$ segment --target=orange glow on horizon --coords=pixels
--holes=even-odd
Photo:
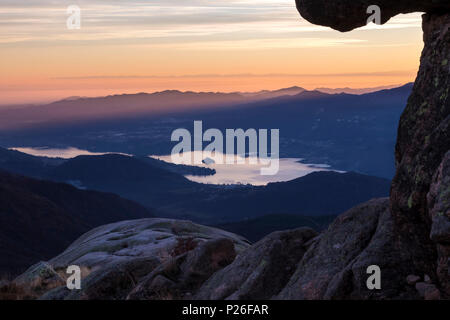
[[[363,88],[402,84],[414,81],[423,44],[419,14],[397,16],[384,26],[369,26],[347,33],[340,33],[327,28],[315,26],[299,18],[293,0],[219,0],[213,4],[192,0],[170,2],[170,6],[163,1],[143,2],[133,7],[123,0],[108,6],[97,0],[88,1],[80,0],[83,21],[81,30],[67,30],[65,26],[66,15],[64,6],[59,7],[49,0],[36,0],[39,6],[30,11],[24,0],[18,0],[18,5],[0,9],[4,25],[0,31],[0,105],[52,101],[72,96],[101,96],[114,94],[161,91],[166,90],[228,92],[270,90],[293,86],[299,86],[311,90],[319,87],[338,88],[346,87]]]

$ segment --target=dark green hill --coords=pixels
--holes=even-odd
[[[62,251],[73,241],[82,234],[97,226],[117,221],[141,218],[152,216],[150,211],[138,204],[115,195],[99,192],[80,190],[66,184],[37,180],[0,171],[0,273],[16,273],[38,261],[47,259]]]
[[[216,226],[218,228],[235,233],[239,235],[243,236],[252,242],[257,242],[265,236],[275,231],[286,230],[302,227],[309,227],[319,231],[324,229],[337,217],[333,215],[329,216],[312,217],[286,214],[273,214],[271,215],[264,216],[257,218],[223,224]]]

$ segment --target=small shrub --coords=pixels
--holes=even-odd
[[[1,286],[0,289],[0,300],[32,300],[37,298],[38,297],[34,291],[28,286],[27,287],[23,286],[19,286],[13,282],[8,282],[8,283]]]

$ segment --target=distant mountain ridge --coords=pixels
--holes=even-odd
[[[229,93],[215,92],[196,92],[190,91],[168,90],[151,93],[123,94],[112,95],[103,97],[70,97],[47,104],[37,105],[30,107],[6,109],[0,109],[0,127],[2,131],[25,128],[41,127],[47,125],[64,122],[85,121],[99,119],[114,119],[120,117],[128,117],[142,114],[154,116],[189,110],[205,110],[230,106],[277,98],[294,96],[304,93],[308,95],[312,93],[316,94],[320,93],[324,94],[345,93],[363,93],[372,92],[377,90],[351,89],[347,88],[339,89],[331,89],[323,88],[312,90],[307,90],[301,87],[294,86],[275,90],[264,90],[257,92],[233,92]]]
[[[367,88],[351,88],[347,87],[341,88],[333,88],[319,87],[314,90],[317,90],[325,93],[334,94],[342,93],[353,94],[364,94],[382,90],[389,89],[393,89],[401,86],[403,85],[398,84],[396,85],[392,85],[382,86]]]
[[[302,92],[307,91],[307,90],[301,87],[295,86],[274,90],[263,90],[256,92],[240,92],[238,93],[244,96],[260,99],[265,99],[274,98],[287,95],[295,95]]]
[[[14,110],[0,110],[0,128],[4,129],[14,129],[44,126],[54,123],[99,119],[110,119],[139,114],[151,114],[155,115],[170,112],[180,111],[189,108],[197,109],[214,106],[218,107],[229,104],[233,104],[246,101],[246,98],[237,93],[183,92],[175,90],[161,91],[163,92],[114,95],[110,96],[94,98],[84,98],[64,100],[57,101],[49,104]]]

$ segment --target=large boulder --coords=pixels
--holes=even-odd
[[[275,232],[267,236],[239,255],[233,263],[217,272],[199,289],[195,299],[210,299],[214,300],[221,299],[270,299],[282,289],[296,269],[296,265],[306,251],[312,240],[317,234],[315,231],[309,228],[300,228],[294,230],[279,232]]]
[[[212,274],[230,264],[235,259],[236,253],[232,241],[223,238],[221,239],[211,240],[201,244],[193,250],[177,257],[162,264],[138,284],[128,296],[128,299],[138,300],[183,299],[191,299],[193,295],[198,289]]]
[[[203,283],[210,275],[233,261],[236,254],[246,249],[249,245],[247,240],[234,234],[214,228],[195,224],[191,222],[166,219],[152,218],[119,222],[99,227],[83,235],[61,254],[47,262],[36,265],[15,280],[23,284],[32,283],[28,280],[45,275],[47,280],[62,274],[63,280],[58,283],[59,287],[42,294],[41,299],[126,299],[131,292],[148,292],[146,285],[152,274],[162,275],[172,267],[179,267],[176,278],[178,285],[173,291],[185,293],[189,290],[193,291]],[[65,285],[66,278],[65,271],[69,265],[78,265],[82,271],[82,290],[68,290]],[[171,292],[172,299],[180,297]],[[138,293],[133,297],[138,298]]]
[[[296,0],[297,7],[302,17],[312,23],[327,26],[340,31],[349,31],[362,26],[366,25],[368,17],[372,14],[366,12],[370,5],[376,5],[380,7],[381,13],[381,23],[385,23],[392,17],[400,13],[423,12],[430,12],[442,10],[450,10],[450,2],[446,0],[350,0]]]
[[[412,274],[418,270],[410,262],[416,246],[395,243],[394,226],[393,219],[389,209],[389,199],[376,199],[360,205],[339,216],[325,232],[321,234],[320,239],[312,244],[299,263],[296,271],[278,297],[280,299],[377,299],[400,298],[418,298],[417,293],[413,286],[409,286],[406,280],[408,274]],[[381,289],[370,290],[367,286],[367,279],[371,275],[367,273],[368,266],[377,265],[381,271]]]
[[[175,255],[186,252],[194,248],[197,243],[213,239],[224,238],[230,239],[235,245],[238,252],[244,249],[249,245],[248,240],[229,232],[214,228],[200,225],[187,221],[156,218],[143,219],[126,221],[105,225],[94,229],[84,234],[71,245],[61,254],[50,260],[49,264],[56,268],[66,267],[70,265],[79,265],[94,270],[107,267],[136,258],[151,258],[156,257],[162,261]]]

